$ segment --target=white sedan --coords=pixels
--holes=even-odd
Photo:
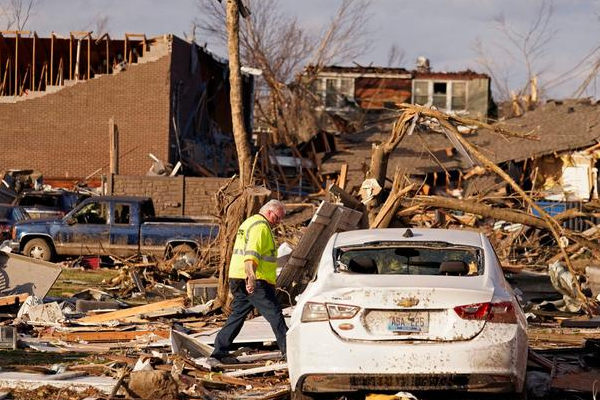
[[[383,229],[351,231],[333,235],[326,246],[315,277],[298,299],[287,338],[289,373],[293,400],[321,398],[333,398],[333,393],[450,390],[507,394],[508,398],[517,398],[523,390],[527,359],[526,319],[514,294],[505,280],[495,252],[485,236],[476,232],[434,229]]]

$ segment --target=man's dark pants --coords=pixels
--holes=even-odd
[[[265,281],[257,280],[254,293],[248,294],[245,280],[241,279],[230,279],[228,284],[233,295],[232,312],[224,325],[217,335],[215,342],[215,347],[211,357],[220,358],[227,356],[231,345],[239,333],[248,314],[255,308],[270,324],[272,329],[275,334],[279,349],[285,356],[286,352],[286,339],[287,327],[283,316],[281,312],[281,308],[276,296],[275,288]]]

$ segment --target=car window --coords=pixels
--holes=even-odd
[[[14,207],[13,209],[12,207],[12,212],[13,220],[18,221],[24,220],[26,219],[30,219],[29,215],[26,212],[26,211],[19,207]]]
[[[347,272],[357,274],[408,275],[437,275],[470,276],[483,274],[483,265],[480,261],[479,249],[460,247],[404,247],[400,246],[368,247],[339,248],[336,264],[336,272]]]
[[[73,217],[81,224],[107,224],[108,209],[107,204],[103,202],[92,202],[87,204],[81,209],[75,213]]]
[[[114,224],[121,224],[128,225],[131,223],[130,206],[129,204],[114,204]]]

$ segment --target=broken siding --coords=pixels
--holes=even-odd
[[[411,80],[406,78],[386,78],[364,77],[359,77],[355,79],[355,99],[361,108],[370,109],[377,109],[384,108],[387,103],[399,103],[410,102],[411,96]]]

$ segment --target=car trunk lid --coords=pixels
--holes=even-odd
[[[493,296],[493,289],[484,286],[470,285],[470,288],[431,286],[433,287],[398,287],[341,289],[330,292],[323,299],[326,304],[341,304],[359,307],[360,311],[351,319],[330,319],[330,326],[341,337],[346,339],[379,341],[384,340],[445,341],[468,340],[477,335],[484,328],[485,320],[462,319],[455,311],[455,307],[472,304],[490,302]]]

